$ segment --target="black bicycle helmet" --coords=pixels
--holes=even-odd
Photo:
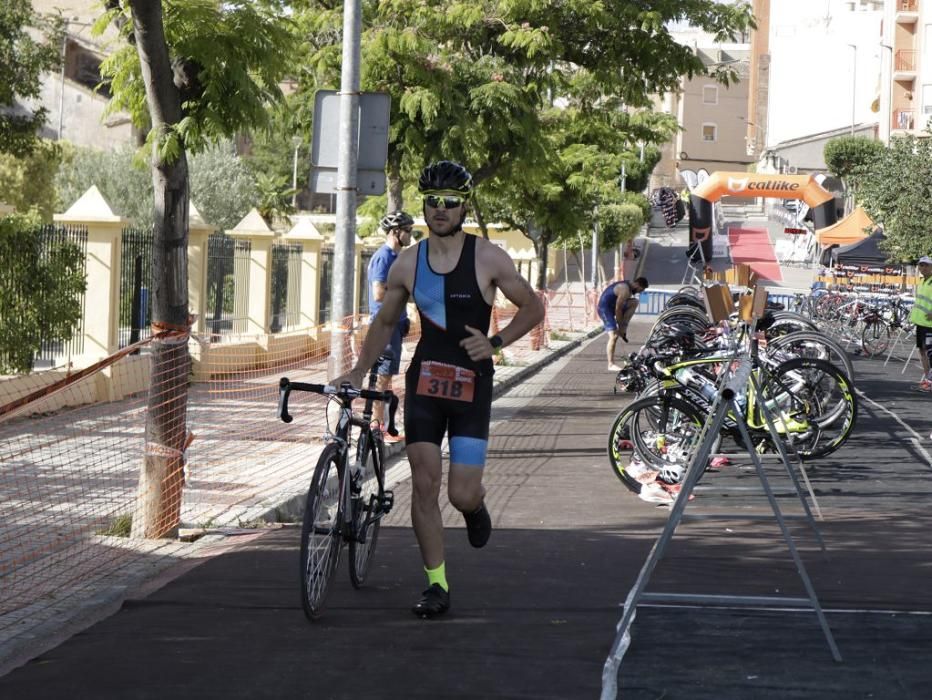
[[[413,217],[403,211],[397,211],[388,214],[380,220],[379,226],[382,230],[387,233],[394,229],[410,227],[414,225],[414,221]]]
[[[467,198],[471,195],[473,188],[472,175],[466,168],[455,162],[443,160],[429,165],[421,172],[418,184],[420,194],[452,194]]]

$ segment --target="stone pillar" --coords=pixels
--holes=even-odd
[[[324,238],[307,217],[299,217],[290,231],[284,235],[283,240],[291,242],[302,244],[300,291],[299,311],[300,315],[299,328],[311,328],[319,325],[320,290],[321,246]]]
[[[85,364],[98,360],[118,350],[119,300],[121,250],[123,228],[128,224],[128,220],[115,214],[96,186],[92,186],[63,214],[54,216],[54,222],[69,225],[86,226],[88,231],[86,270],[85,312],[83,322],[83,357],[75,361]]]
[[[189,204],[188,280],[189,308],[196,318],[192,331],[201,334],[206,333],[206,308],[208,249],[208,239],[210,235],[217,231],[217,227],[206,223],[192,201]]]
[[[248,279],[247,334],[263,335],[269,333],[270,319],[271,250],[275,234],[254,207],[235,227],[227,232],[228,236],[251,241]]]

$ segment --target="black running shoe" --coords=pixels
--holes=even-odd
[[[449,592],[443,589],[438,583],[434,583],[428,589],[423,592],[422,597],[414,606],[412,610],[414,614],[423,619],[427,619],[442,615],[450,608],[450,596]]]
[[[468,538],[471,545],[476,548],[481,548],[488,542],[492,529],[492,525],[490,515],[483,502],[476,510],[471,513],[463,513],[467,529]]]

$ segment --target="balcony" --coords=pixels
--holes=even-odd
[[[919,0],[896,0],[895,8],[896,14],[896,22],[904,24],[914,23],[918,21],[919,13]]]
[[[897,73],[915,73],[917,63],[918,51],[914,50],[910,50],[900,49],[895,52],[894,63],[894,71]]]
[[[905,131],[912,131],[915,127],[916,110],[912,109],[899,109],[894,110],[892,127],[894,130]]]

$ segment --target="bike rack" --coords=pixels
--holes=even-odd
[[[736,401],[740,389],[756,381],[752,375],[752,350],[738,359],[736,370],[723,372],[719,385],[719,391],[700,434],[700,438],[690,461],[686,476],[664,528],[644,563],[637,578],[624,603],[623,614],[616,627],[616,636],[603,668],[601,695],[602,700],[612,700],[617,697],[619,668],[631,641],[630,629],[640,602],[661,602],[709,604],[762,605],[770,607],[791,607],[810,606],[816,614],[832,656],[839,663],[842,659],[804,564],[799,554],[758,455],[751,442],[748,426]],[[787,546],[807,593],[807,597],[712,595],[657,593],[645,592],[649,579],[683,517],[689,498],[700,479],[711,455],[715,440],[730,410],[737,418],[737,426]],[[824,544],[790,466],[786,451],[780,448],[780,456],[804,506],[806,514],[824,552]],[[762,402],[761,407],[768,429],[776,444],[782,444],[769,410]]]

